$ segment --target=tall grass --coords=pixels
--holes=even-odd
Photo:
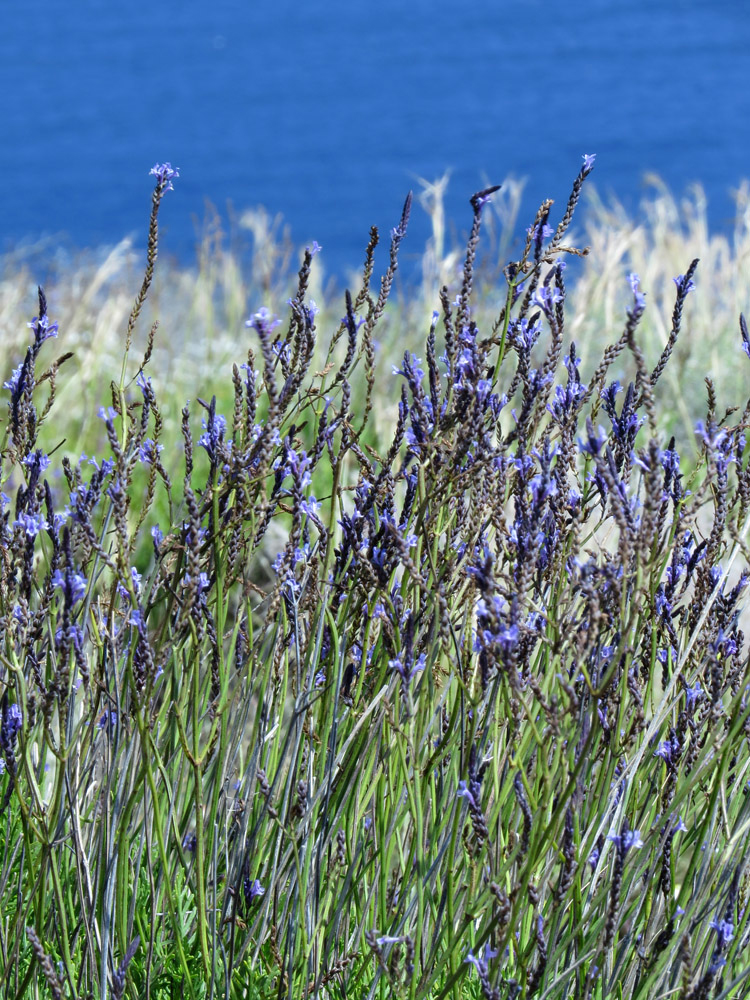
[[[674,267],[671,302],[658,320],[663,273],[650,258],[666,247],[667,228],[587,230],[590,252],[569,228],[594,158],[587,156],[559,220],[547,201],[516,244],[509,235],[517,203],[488,189],[472,197],[471,229],[460,264],[441,236],[439,184],[426,192],[435,225],[421,287],[392,304],[411,198],[383,251],[372,229],[362,272],[337,306],[319,283],[313,248],[306,251],[294,287],[268,269],[248,277],[214,237],[194,274],[157,270],[158,215],[176,172],[156,166],[146,273],[123,293],[134,260],[123,245],[69,289],[39,290],[37,315],[6,376],[8,411],[1,448],[0,721],[0,967],[8,997],[346,997],[739,998],[747,992],[748,654],[740,616],[745,592],[750,481],[745,437],[750,401],[727,415],[722,408],[736,371],[719,371],[706,383],[706,406],[669,376],[686,338],[709,351],[692,326],[711,316],[739,372],[750,336],[721,289],[702,290],[702,280],[729,280],[708,236]],[[2,321],[18,323],[25,282],[11,276],[0,288]],[[623,278],[642,252],[653,270]],[[267,307],[290,298],[285,322]],[[479,231],[492,218],[487,254]],[[681,462],[677,439],[693,449]]]

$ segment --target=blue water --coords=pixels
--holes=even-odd
[[[151,191],[150,166],[166,159],[181,169],[181,177],[163,205],[164,251],[190,263],[207,198],[226,216],[228,200],[236,211],[259,204],[283,215],[297,244],[318,240],[327,272],[339,274],[360,262],[371,223],[386,234],[397,220],[404,197],[418,175],[432,180],[452,169],[447,201],[449,218],[461,232],[470,223],[469,195],[509,174],[528,177],[525,216],[547,195],[564,201],[585,152],[599,154],[592,180],[603,195],[611,191],[634,211],[646,171],[657,171],[678,194],[694,179],[706,185],[712,227],[726,230],[732,219],[731,189],[750,173],[750,17],[740,0],[583,0],[571,5],[542,0],[377,0],[160,0],[68,0],[28,0],[4,6],[0,36],[0,175],[3,191],[0,238],[5,249],[45,234],[65,233],[68,242],[80,248],[112,243],[131,233],[143,244]],[[426,218],[418,211],[404,252],[418,254],[428,233]]]

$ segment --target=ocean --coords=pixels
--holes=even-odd
[[[596,0],[560,5],[538,0],[451,2],[444,0],[307,0],[169,0],[116,4],[103,0],[27,0],[4,6],[0,46],[0,170],[3,195],[0,249],[18,251],[43,242],[44,254],[58,246],[94,248],[132,234],[138,247],[145,244],[153,163],[170,161],[182,174],[163,206],[163,251],[190,264],[210,201],[226,219],[258,204],[284,219],[297,246],[318,240],[327,273],[339,275],[359,265],[372,223],[385,235],[397,222],[406,192],[451,171],[445,202],[449,224],[459,236],[470,225],[470,194],[509,176],[526,178],[523,224],[547,195],[564,202],[585,152],[598,154],[592,182],[601,196],[614,195],[636,214],[646,172],[657,172],[677,195],[696,180],[706,187],[712,228],[728,230],[734,217],[731,190],[750,173],[750,19],[742,3],[726,0],[632,0],[627,4]],[[422,251],[429,229],[425,214],[416,208],[404,256],[406,268]]]

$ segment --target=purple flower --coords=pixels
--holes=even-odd
[[[630,273],[628,279],[634,296],[636,311],[641,312],[645,307],[645,296],[640,289],[640,279],[638,275],[634,273]]]
[[[552,236],[554,231],[546,222],[542,227],[540,234],[539,226],[528,227],[527,231],[527,235],[531,237],[531,239],[535,241],[540,238],[543,240]]]
[[[379,947],[384,946],[382,945],[400,943],[405,939],[401,936],[386,935],[382,935],[377,938],[377,943]]]
[[[426,658],[425,654],[421,654],[416,663],[410,667],[405,667],[402,661],[404,655],[403,651],[398,658],[389,660],[389,668],[395,670],[406,684],[410,682],[416,673],[424,670],[426,663]]]
[[[97,723],[97,728],[101,730],[108,728],[111,730],[116,725],[117,719],[117,712],[114,710],[106,710],[99,719]]]
[[[250,319],[246,321],[245,326],[254,329],[263,335],[271,333],[282,321],[272,314],[268,308],[264,306],[259,309]]]
[[[156,176],[159,188],[163,191],[170,190],[174,190],[172,180],[179,177],[179,168],[172,168],[171,163],[167,162],[163,164],[157,164],[149,171],[149,175]]]
[[[139,460],[145,464],[153,464],[163,449],[163,445],[157,444],[151,439],[147,437],[140,446],[138,453]],[[203,443],[199,440],[199,444]]]
[[[210,588],[210,581],[207,572],[200,572],[196,584],[196,590],[198,595],[206,591]],[[191,577],[187,573],[183,579],[183,586],[187,588],[191,586]]]
[[[719,920],[713,919],[710,923],[710,927],[716,931],[718,936],[717,947],[721,952],[731,941],[734,935],[734,930],[733,923],[724,919]]]
[[[657,756],[664,760],[670,770],[674,769],[679,759],[681,750],[680,744],[676,734],[673,730],[670,735],[670,739],[662,742],[654,753],[654,756]]]
[[[6,755],[12,753],[14,749],[18,734],[22,726],[22,715],[21,708],[18,704],[14,703],[3,707],[2,719],[2,723],[0,727],[0,745]]]
[[[215,457],[217,450],[223,439],[226,429],[226,419],[223,415],[210,412],[208,420],[202,418],[202,426],[206,432],[199,437],[198,442],[198,446],[203,447],[207,452],[211,458]]]
[[[703,698],[704,694],[701,688],[700,681],[697,681],[694,686],[691,687],[686,685],[685,691],[686,697],[686,707],[688,712],[693,712],[697,703]]]
[[[35,339],[35,344],[39,346],[48,339],[52,338],[56,338],[59,331],[58,323],[50,324],[47,315],[43,315],[40,317],[34,317],[32,321],[26,325],[34,331]]]
[[[597,154],[583,154],[584,165],[583,168],[583,172],[587,174],[593,169],[594,164]]]
[[[420,367],[421,359],[416,357],[413,353],[406,352],[404,356],[404,367],[401,369],[392,365],[392,373],[395,375],[402,375],[411,382],[414,378],[420,383],[424,376],[424,370]]]
[[[254,899],[259,898],[265,895],[266,889],[262,885],[258,879],[251,881],[247,876],[243,881],[243,889],[246,902],[249,905]]]
[[[464,961],[465,964],[472,964],[476,969],[478,974],[481,979],[486,979],[488,974],[488,964],[497,955],[499,951],[491,949],[489,942],[486,942],[481,957],[477,957],[473,954],[473,950],[470,949],[467,956]]]
[[[538,321],[531,325],[524,319],[519,321],[514,320],[509,327],[508,338],[511,344],[518,350],[530,352],[539,336],[541,332],[541,322]]]
[[[314,516],[321,509],[321,505],[314,495],[311,495],[300,502],[300,508],[302,512],[309,516]]]
[[[672,279],[677,286],[678,292],[681,296],[685,296],[696,287],[694,282],[691,278],[685,286],[685,276],[682,274]]]
[[[558,288],[544,285],[537,290],[534,296],[534,304],[540,307],[547,315],[553,311],[553,307],[562,300],[562,294]]]
[[[184,849],[190,852],[195,852],[197,845],[197,835],[193,832],[191,833],[186,833],[183,838],[182,845]]]
[[[480,807],[473,793],[467,786],[466,781],[460,780],[458,786],[457,797],[465,797],[469,802],[470,809],[479,809]]]
[[[632,830],[625,828],[621,834],[610,833],[608,839],[614,843],[624,855],[632,848],[639,848],[644,845],[638,830]]]
[[[472,206],[476,213],[480,211],[484,205],[491,203],[491,196],[500,189],[501,185],[495,185],[473,195],[471,199]]]
[[[712,422],[707,428],[702,421],[698,421],[695,426],[695,433],[700,436],[708,452],[714,459],[717,469],[721,473],[725,473],[729,465],[734,459],[732,452],[733,443],[731,434],[725,429],[719,430]]]
[[[588,859],[588,863],[593,870],[595,869],[598,863],[600,856],[600,848],[597,846],[595,846],[590,853]]]
[[[53,575],[51,581],[53,586],[62,590],[70,606],[71,606],[82,600],[86,592],[88,580],[84,575],[68,570],[64,572],[58,569]]]
[[[51,459],[40,450],[36,450],[23,460],[23,465],[39,474],[47,469],[51,463]]]
[[[48,529],[49,525],[41,512],[35,514],[21,513],[13,524],[14,527],[23,530],[28,538],[33,538],[42,531]]]
[[[3,384],[3,388],[10,390],[12,394],[16,394],[19,387],[19,383],[24,366],[23,363],[13,370],[13,371],[10,379],[6,380]]]
[[[587,418],[587,436],[585,440],[580,438],[578,440],[579,449],[582,454],[587,454],[593,457],[597,456],[603,451],[607,441],[606,431],[600,426],[595,430],[590,418]]]
[[[145,635],[146,625],[143,613],[140,609],[135,609],[129,614],[128,623],[140,633]]]
[[[671,655],[672,663],[675,663],[677,659],[677,650],[672,644],[670,647],[660,648],[657,652],[657,658],[661,665],[665,665],[669,663]]]

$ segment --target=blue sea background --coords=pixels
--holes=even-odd
[[[148,170],[155,162],[170,161],[182,174],[163,207],[163,251],[191,264],[208,200],[226,217],[228,201],[236,212],[261,204],[285,217],[297,245],[319,241],[326,273],[339,275],[360,263],[372,223],[385,233],[396,224],[406,191],[452,170],[446,204],[449,220],[461,233],[470,223],[469,197],[475,190],[511,175],[527,178],[523,224],[544,196],[563,203],[584,153],[598,153],[592,181],[603,196],[613,193],[635,214],[646,171],[658,172],[678,196],[692,181],[701,181],[708,195],[711,227],[727,232],[734,218],[731,191],[750,170],[750,16],[740,0],[586,0],[566,5],[543,0],[451,2],[444,0],[308,0],[196,0],[114,3],[109,0],[29,0],[4,6],[0,45],[0,176],[2,180],[2,250],[17,250],[50,236],[45,246],[97,247],[131,235],[144,246],[151,185]],[[429,232],[428,219],[417,209],[405,252],[417,257]]]

